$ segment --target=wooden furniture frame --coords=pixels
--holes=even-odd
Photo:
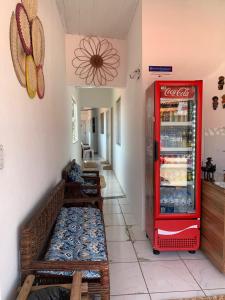
[[[89,179],[95,181],[95,185],[85,186],[86,187],[84,188],[97,190],[97,195],[87,195],[82,192],[82,185],[81,183],[73,182],[69,182],[69,172],[71,171],[72,167],[75,163],[75,162],[74,158],[73,160],[69,162],[63,170],[62,173],[62,179],[64,179],[66,183],[65,186],[65,202],[71,204],[71,199],[79,199],[82,203],[81,199],[85,203],[87,202],[92,203],[97,206],[100,210],[102,210],[103,204],[103,199],[101,195],[101,187],[100,182],[99,171],[89,171],[83,170],[83,174],[88,174],[82,176],[85,180]],[[87,175],[91,173],[96,175],[95,177]]]
[[[202,181],[202,204],[201,227],[201,250],[207,255],[210,260],[221,272],[225,273],[225,189],[222,188],[212,183],[207,181]]]
[[[28,274],[36,273],[36,280],[40,284],[72,282],[72,277],[58,276],[47,274],[45,275],[39,274],[35,271],[48,270],[73,271],[92,270],[99,271],[101,275],[100,279],[92,280],[88,280],[89,284],[89,289],[88,287],[89,294],[101,294],[103,300],[108,300],[110,295],[109,290],[110,290],[109,279],[109,262],[108,261],[44,261],[43,258],[46,251],[57,216],[61,208],[65,203],[64,194],[65,182],[63,179],[52,191],[45,200],[39,210],[31,215],[30,219],[22,228],[20,234],[20,257],[22,282]],[[106,242],[105,238],[105,244],[106,254],[108,258]],[[103,216],[102,221],[104,225]]]
[[[43,285],[33,286],[33,284],[35,280],[35,276],[33,275],[28,275],[25,280],[22,287],[19,289],[19,293],[16,299],[17,300],[27,300],[30,293],[38,290],[50,287],[55,287],[53,286],[62,287],[71,290],[70,300],[88,300],[90,299],[88,295],[88,284],[86,283],[82,283],[82,276],[81,272],[76,272],[73,277],[73,279],[72,284],[59,284],[53,285],[55,284],[49,285]]]

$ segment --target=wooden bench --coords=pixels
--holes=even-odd
[[[88,189],[97,191],[96,194],[90,195],[84,194],[82,191],[82,184],[78,182],[70,182],[69,178],[69,174],[71,171],[76,162],[74,159],[68,163],[65,167],[62,172],[62,179],[66,181],[65,188],[65,201],[71,203],[71,199],[83,199],[83,202],[91,202],[95,205],[100,209],[102,210],[103,204],[103,199],[101,195],[101,183],[100,179],[99,172],[98,170],[91,170],[93,171],[87,170],[83,170],[82,169],[83,173],[82,177],[86,180],[91,180],[95,182],[95,184],[88,187]]]
[[[65,283],[72,283],[72,276],[67,276],[51,274],[40,274],[44,271],[55,271],[55,270],[68,272],[93,270],[99,272],[100,276],[98,279],[85,279],[88,283],[88,290],[89,294],[101,294],[103,300],[108,300],[110,295],[109,290],[110,289],[109,282],[109,266],[105,234],[104,230],[104,247],[106,255],[106,260],[100,261],[81,261],[77,260],[63,261],[48,261],[44,260],[45,254],[48,248],[54,230],[57,217],[62,211],[63,206],[65,203],[64,195],[65,183],[63,179],[52,191],[48,196],[38,211],[32,214],[30,219],[22,228],[20,234],[20,255],[22,283],[28,274],[35,274],[35,283],[42,284]],[[104,227],[103,217],[101,217],[102,223]]]

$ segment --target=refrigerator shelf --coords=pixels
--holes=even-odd
[[[189,164],[161,164],[160,167],[164,169],[182,169],[193,168],[193,165]]]
[[[162,103],[172,103],[183,102],[192,101],[195,99],[193,98],[181,98],[183,97],[179,98],[173,98],[167,99],[169,98],[163,98],[161,97],[160,99]]]
[[[193,150],[192,147],[187,147],[183,148],[179,147],[170,147],[166,148],[162,147],[161,150],[161,152],[191,152]]]
[[[185,182],[174,182],[173,184],[167,183],[162,183],[161,181],[160,187],[186,187],[190,185],[192,185],[195,183],[192,181],[189,181]]]
[[[178,126],[176,127],[181,126],[191,126],[194,124],[190,121],[186,122],[161,122],[161,126]]]

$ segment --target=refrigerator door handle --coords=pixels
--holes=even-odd
[[[154,161],[157,161],[159,159],[158,154],[158,149],[159,151],[158,146],[158,142],[156,141],[154,141]]]

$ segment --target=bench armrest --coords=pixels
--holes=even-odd
[[[74,187],[80,188],[82,184],[78,182],[66,182],[65,185],[65,187],[67,187],[76,188]]]
[[[82,177],[85,181],[89,180],[94,182],[94,184],[96,184],[100,185],[100,177],[85,176],[82,176]]]
[[[87,270],[104,271],[104,270],[109,268],[109,264],[108,260],[106,261],[35,261],[30,264],[24,271],[39,271],[43,270],[66,271],[83,270]]]
[[[92,171],[88,170],[82,169],[82,173],[93,173],[97,175],[95,176],[99,176],[99,170],[93,171],[95,170],[90,170]]]

